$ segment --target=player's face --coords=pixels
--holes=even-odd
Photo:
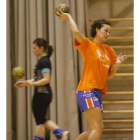
[[[41,56],[40,55],[42,51],[42,49],[35,44],[32,45],[33,49],[33,53],[37,56]]]
[[[103,42],[107,40],[110,34],[111,28],[111,26],[106,24],[102,24],[104,25],[99,29],[97,27],[96,32],[97,32],[96,36],[98,39],[99,40],[101,41],[99,42]]]

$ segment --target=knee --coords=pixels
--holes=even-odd
[[[102,133],[104,128],[104,124],[102,123],[99,128],[101,133]]]
[[[39,127],[40,127],[40,128],[45,126],[43,125],[45,124],[40,124],[36,126]]]
[[[96,127],[94,128],[96,132],[102,134],[104,127],[103,123],[101,124],[100,124]]]
[[[97,124],[97,125],[90,128],[89,128],[88,132],[89,130],[89,134],[91,131],[96,131],[96,133],[102,134],[104,127],[103,123],[99,123],[101,124]]]

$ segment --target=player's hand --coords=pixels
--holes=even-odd
[[[127,56],[125,52],[121,53],[120,53],[117,58],[116,63],[119,64],[123,63],[127,58]]]
[[[56,12],[57,17],[60,19],[65,20],[63,19],[68,19],[69,18],[69,14],[67,13],[63,13],[59,8],[59,12]]]

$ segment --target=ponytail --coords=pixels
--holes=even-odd
[[[52,55],[53,51],[53,47],[51,45],[47,45],[47,56],[50,57]]]

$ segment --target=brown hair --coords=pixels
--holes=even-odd
[[[96,35],[96,28],[101,29],[103,26],[103,24],[106,24],[111,26],[111,23],[110,22],[105,20],[106,19],[97,19],[99,20],[95,20],[93,24],[91,25],[91,29],[90,33],[91,37],[95,37]]]
[[[47,51],[47,56],[50,57],[51,56],[53,51],[53,47],[50,45],[49,44],[45,39],[41,38],[36,38],[33,42],[33,44],[35,44],[39,47],[44,47],[44,50]]]

